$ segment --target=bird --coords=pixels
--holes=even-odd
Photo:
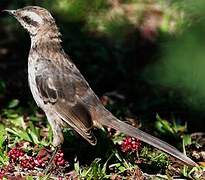
[[[109,127],[121,132],[129,136],[136,138],[165,152],[178,159],[185,164],[192,166],[197,166],[197,164],[192,160],[173,146],[153,136],[118,119],[109,111],[105,108],[100,100],[91,88],[86,80],[68,55],[64,52],[62,45],[61,34],[51,13],[45,8],[37,6],[27,6],[14,10],[3,10],[6,12],[15,17],[20,24],[27,30],[30,36],[31,42],[28,58],[28,78],[29,86],[35,101],[40,108],[44,111],[53,133],[53,139],[52,144],[56,149],[61,146],[64,141],[63,133],[62,130],[66,127],[70,127],[80,135],[92,145],[96,145],[97,140],[93,132],[93,128]]]

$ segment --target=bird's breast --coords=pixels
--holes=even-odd
[[[36,68],[36,63],[38,58],[37,56],[35,57],[30,55],[28,61],[28,80],[30,89],[34,99],[36,102],[38,106],[42,108],[44,103],[40,96],[40,92],[39,94],[36,82],[36,72],[35,74]]]

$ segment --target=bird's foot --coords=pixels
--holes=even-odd
[[[53,162],[55,158],[57,153],[61,147],[60,145],[56,147],[55,148],[52,154],[50,161],[48,162],[48,166],[46,168],[44,172],[46,174],[48,174],[53,167],[54,163]]]

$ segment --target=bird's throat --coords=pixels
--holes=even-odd
[[[31,50],[37,52],[38,54],[42,54],[45,55],[50,56],[55,53],[60,51],[62,48],[61,44],[61,40],[60,37],[56,36],[51,37],[43,36],[34,36],[32,37],[31,35]]]

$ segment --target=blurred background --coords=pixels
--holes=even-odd
[[[27,5],[37,5],[47,8],[55,18],[62,34],[63,46],[65,50],[70,56],[87,80],[93,89],[106,105],[108,100],[111,105],[107,107],[120,118],[127,117],[132,117],[139,120],[143,124],[149,124],[153,126],[156,119],[156,113],[169,120],[175,120],[180,123],[187,122],[189,131],[192,132],[205,130],[203,125],[205,116],[205,38],[205,2],[201,0],[196,1],[192,0],[169,0],[165,1],[161,0],[60,0],[41,1],[33,0],[16,0],[14,1],[0,0],[0,12],[4,9],[15,9],[23,7]],[[19,23],[13,18],[1,12],[0,19],[0,109],[13,99],[17,99],[20,104],[24,107],[34,104],[27,82],[27,61],[30,45],[30,41],[28,33],[23,30]]]

